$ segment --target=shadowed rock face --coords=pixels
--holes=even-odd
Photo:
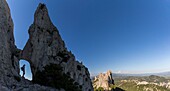
[[[12,90],[16,91],[20,90],[20,91],[24,90],[25,91],[38,91],[36,90],[43,91],[59,91],[57,89],[38,85],[38,82],[37,84],[33,84],[30,82],[20,77],[19,72],[19,61],[20,59],[24,59],[30,62],[32,72],[33,76],[33,81],[40,80],[44,81],[41,79],[37,78],[38,72],[44,72],[44,68],[52,64],[56,65],[60,65],[62,69],[62,73],[67,75],[70,78],[81,87],[82,91],[93,91],[92,83],[91,82],[90,75],[88,70],[83,64],[76,61],[74,55],[70,52],[69,52],[65,46],[64,42],[59,34],[59,33],[56,27],[54,26],[49,17],[47,7],[43,4],[39,4],[39,5],[34,15],[34,21],[32,25],[30,27],[28,33],[29,31],[29,38],[23,50],[21,50],[17,49],[14,43],[13,28],[13,23],[11,17],[9,8],[6,2],[6,0],[0,0],[0,90],[4,91],[8,91]],[[50,77],[51,81],[53,80],[53,77]]]
[[[3,84],[10,83],[14,81],[15,80],[12,80],[14,76],[19,76],[19,68],[17,55],[16,51],[17,53],[17,48],[16,48],[14,43],[13,28],[13,22],[11,18],[10,10],[6,2],[6,0],[0,0],[0,82]]]
[[[26,44],[26,45],[23,50],[21,57],[21,58],[29,61],[30,62],[33,75],[33,78],[36,73],[38,69],[42,71],[44,66],[45,66],[51,63],[57,62],[59,62],[54,60],[58,60],[54,58],[57,57],[58,52],[61,51],[65,50],[64,43],[61,38],[56,27],[53,25],[49,17],[47,9],[45,5],[40,3],[34,15],[34,21],[32,25],[30,26],[29,31],[29,39]],[[34,77],[33,79],[35,79]]]
[[[61,38],[57,29],[53,24],[50,19],[48,13],[46,6],[43,4],[39,4],[34,16],[34,21],[32,25],[30,26],[29,31],[29,39],[22,53],[22,58],[27,60],[30,62],[33,75],[33,80],[39,79],[40,78],[35,78],[37,73],[37,71],[43,71],[45,66],[52,64],[59,64],[63,69],[63,73],[66,74],[67,74],[73,79],[80,85],[81,85],[83,91],[93,90],[91,82],[90,75],[87,68],[83,65],[75,60],[75,58],[73,54],[66,49],[64,42]]]

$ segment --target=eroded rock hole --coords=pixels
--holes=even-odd
[[[20,60],[19,62],[20,66],[20,72],[21,78],[23,76],[23,72],[21,68],[22,68],[25,63],[25,73],[24,78],[30,80],[32,80],[32,74],[30,66],[30,63],[28,61],[24,60]]]

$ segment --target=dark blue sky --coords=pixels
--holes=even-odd
[[[41,2],[46,4],[48,8],[51,19],[58,29],[62,37],[65,42],[68,49],[72,51],[78,60],[83,62],[89,69],[92,75],[100,72],[104,72],[110,69],[114,72],[133,73],[158,72],[170,70],[170,11],[170,0],[7,0],[11,9],[13,19],[15,26],[15,38],[17,47],[22,49],[24,46],[28,38],[28,27],[32,24],[33,20],[34,13],[39,3]]]

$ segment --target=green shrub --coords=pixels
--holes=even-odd
[[[62,88],[66,90],[67,91],[81,91],[80,87],[79,89],[79,84],[77,83],[67,75],[63,73],[62,68],[60,65],[56,64],[51,64],[46,66],[45,66],[43,71],[42,72],[40,71],[37,72],[33,80],[34,83],[37,83],[42,85],[49,86],[59,89]]]
[[[112,84],[110,86],[111,89],[116,89],[116,86]]]
[[[94,89],[94,91],[104,91],[104,88],[102,87],[97,88],[99,89]]]

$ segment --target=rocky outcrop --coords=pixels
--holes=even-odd
[[[14,43],[15,41],[14,42],[13,29],[13,22],[11,18],[10,10],[6,2],[6,0],[0,0],[0,83],[3,85],[9,86],[11,82],[12,83],[15,83],[14,77],[19,77],[19,69],[18,56],[16,52],[18,51]]]
[[[34,21],[32,25],[30,27],[28,33],[29,31],[29,38],[23,50],[18,50],[14,43],[13,28],[13,24],[10,13],[10,10],[6,2],[6,0],[0,0],[0,91],[12,91],[10,90],[17,91],[60,91],[67,90],[71,91],[70,88],[74,89],[74,87],[80,89],[78,90],[87,91],[93,91],[92,83],[91,82],[90,75],[88,70],[83,64],[76,61],[75,56],[69,51],[67,49],[64,42],[59,34],[59,33],[58,29],[54,26],[49,17],[47,7],[43,4],[39,4],[39,5],[34,15]],[[33,74],[33,83],[29,81],[26,80],[19,75],[19,60],[22,59],[26,60],[30,62],[32,74]],[[59,82],[55,79],[58,79],[63,80],[58,83]],[[62,87],[64,89],[57,88],[58,87]],[[43,82],[43,81],[48,81],[44,83]],[[62,85],[63,86],[59,86],[57,85]],[[45,86],[40,86],[43,85]],[[59,89],[61,90],[56,90]]]
[[[105,90],[111,90],[111,85],[114,85],[114,81],[112,77],[112,72],[110,71],[105,72],[107,73],[101,73],[97,76],[94,78],[93,83],[93,87],[97,89],[100,87],[101,87]]]
[[[57,55],[60,52],[58,51],[62,51],[66,50],[64,44],[64,43],[61,38],[56,27],[53,25],[48,15],[48,12],[46,7],[44,4],[40,4],[37,9],[34,16],[34,21],[32,25],[30,26],[29,31],[29,39],[26,44],[26,45],[23,50],[21,57],[21,58],[26,60],[30,62],[33,75],[33,77],[34,77],[37,71],[42,71],[45,66],[51,63],[59,63],[59,61],[55,61],[60,59],[56,59]],[[36,78],[32,78],[35,79],[37,79]]]
[[[76,61],[74,56],[71,52],[67,51],[67,49],[65,46],[64,42],[59,34],[58,29],[54,26],[49,17],[47,8],[46,7],[44,4],[39,4],[34,16],[34,21],[29,30],[29,39],[22,53],[21,58],[29,61],[30,62],[33,75],[33,81],[39,79],[38,76],[36,79],[37,72],[42,72],[47,65],[53,64],[57,64],[61,66],[63,71],[63,74],[67,74],[68,75],[76,82],[77,82],[82,89],[84,91],[88,91],[93,89],[91,84],[90,75],[87,68],[83,65],[77,61]],[[54,78],[50,79],[53,80],[53,79]]]
[[[98,76],[94,77],[93,82],[94,91],[126,91],[122,89],[121,88],[117,87],[116,86],[113,79],[112,74],[112,73],[110,70],[105,73],[100,73]]]

